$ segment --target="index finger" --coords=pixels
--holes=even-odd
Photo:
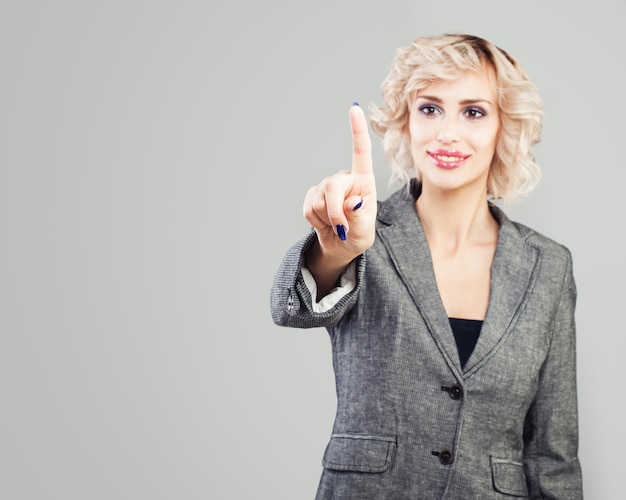
[[[357,103],[351,107],[349,114],[352,132],[353,150],[352,172],[358,174],[373,174],[371,147],[371,142],[368,130],[367,122],[363,111]]]

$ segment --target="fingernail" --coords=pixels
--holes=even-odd
[[[352,104],[354,106],[360,106],[358,102],[357,101],[353,101]]]
[[[342,225],[338,225],[336,226],[337,234],[342,241],[346,241],[346,236],[345,227]]]
[[[359,209],[359,207],[360,209],[363,203],[363,200],[362,200],[356,204],[353,209],[353,211],[355,211]]]

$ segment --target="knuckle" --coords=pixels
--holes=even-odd
[[[343,171],[336,174],[331,177],[327,178],[324,188],[325,192],[336,192],[340,191],[344,188],[347,172]]]
[[[313,209],[311,204],[307,203],[306,202],[303,206],[303,215],[308,221],[313,214]]]
[[[325,198],[321,197],[317,197],[313,202],[311,206],[313,212],[318,213],[323,213],[326,209],[326,202]]]

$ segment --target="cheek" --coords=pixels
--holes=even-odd
[[[414,122],[410,122],[408,126],[408,132],[410,139],[411,147],[423,145],[429,142],[432,138],[432,126],[430,127],[424,124],[418,124]]]
[[[487,130],[476,130],[472,135],[472,141],[475,146],[475,148],[489,153],[494,153],[497,142],[498,136],[498,129],[489,129]]]

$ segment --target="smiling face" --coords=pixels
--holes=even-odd
[[[460,78],[450,81],[443,80],[434,82],[417,92],[415,100],[410,109],[409,126],[411,153],[415,164],[421,175],[421,180],[425,189],[434,188],[445,190],[456,190],[469,187],[486,191],[487,181],[498,138],[500,127],[500,120],[496,93],[494,86],[495,76],[491,68],[486,67],[481,72],[469,71],[461,74]]]

